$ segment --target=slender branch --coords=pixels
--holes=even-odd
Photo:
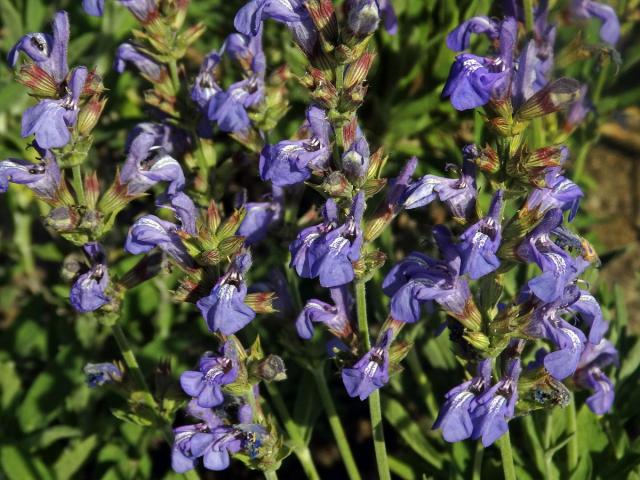
[[[532,0],[523,0],[523,7],[525,19],[525,25],[527,32],[532,32],[534,27],[533,4]]]
[[[516,477],[511,444],[509,430],[499,439],[499,448],[501,453],[504,476],[505,480],[516,480]]]
[[[309,480],[321,480],[317,471],[310,452],[302,434],[294,420],[292,419],[279,391],[279,389],[272,383],[266,382],[263,384],[267,387],[273,406],[278,413],[285,428],[294,446],[293,450],[305,472],[306,475]]]
[[[84,189],[81,167],[80,165],[74,165],[72,168],[72,184],[77,197],[77,199],[80,205],[86,205],[86,199]]]
[[[323,406],[324,406],[332,431],[349,477],[352,480],[360,480],[361,478],[358,468],[356,464],[348,441],[341,422],[336,410],[331,394],[328,388],[326,378],[322,367],[311,369]]]
[[[174,90],[174,94],[178,95],[180,88],[180,82],[178,74],[177,62],[176,60],[172,60],[168,62],[168,66],[172,83]]]
[[[156,420],[161,429],[163,435],[168,444],[172,446],[174,441],[172,429],[169,423],[160,413],[160,408],[150,390],[138,363],[137,359],[121,326],[116,321],[111,327],[112,332],[117,343],[129,372],[130,372],[142,393],[146,404],[152,411],[156,413]],[[200,477],[195,469],[184,473],[183,476],[190,480],[199,480]]]
[[[481,480],[482,474],[482,467],[484,452],[484,448],[481,441],[477,441],[473,464],[472,480]]]
[[[369,403],[371,422],[372,426],[376,459],[379,477],[382,480],[390,480],[390,473],[383,428],[380,397],[379,389],[374,391],[369,397]],[[356,302],[359,332],[364,344],[366,351],[371,350],[371,342],[369,336],[366,302],[366,288],[364,282],[355,282]]]
[[[575,470],[578,464],[579,456],[579,442],[577,432],[577,422],[576,413],[575,398],[573,395],[566,409],[567,431],[567,435],[572,435],[567,444],[567,466],[568,474],[571,475]]]

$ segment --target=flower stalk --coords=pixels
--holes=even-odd
[[[375,389],[369,397],[369,404],[370,414],[377,468],[380,479],[385,480],[391,480],[390,472],[383,427],[381,406],[379,390]],[[359,334],[363,342],[365,350],[370,350],[371,346],[371,342],[369,334],[366,299],[366,287],[365,282],[356,282],[355,287],[356,305]]]

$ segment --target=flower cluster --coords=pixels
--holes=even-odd
[[[180,383],[185,393],[192,397],[187,409],[188,415],[199,419],[200,423],[174,428],[175,437],[172,453],[172,466],[176,472],[183,473],[195,467],[200,458],[206,469],[217,471],[226,469],[229,465],[231,456],[237,456],[251,466],[269,470],[278,464],[283,454],[281,440],[268,420],[263,414],[257,401],[259,394],[258,381],[263,380],[271,381],[275,378],[265,376],[265,364],[274,365],[271,356],[264,359],[255,344],[247,356],[235,337],[228,337],[218,355],[207,351],[200,360],[197,370],[182,372]],[[280,374],[284,373],[280,366]]]
[[[451,442],[480,437],[485,447],[492,444],[508,430],[507,422],[518,413],[565,404],[570,397],[562,381],[572,376],[575,386],[595,391],[586,404],[600,415],[612,408],[613,387],[601,368],[618,360],[614,347],[602,337],[608,328],[596,299],[580,286],[580,276],[598,259],[590,245],[569,227],[583,195],[581,189],[563,174],[563,165],[570,153],[563,145],[531,148],[525,131],[533,119],[570,108],[585,90],[573,79],[552,80],[554,28],[547,20],[546,2],[541,3],[535,13],[535,37],[518,49],[518,13],[500,20],[475,16],[452,31],[447,38],[447,46],[456,51],[468,49],[472,33],[487,35],[496,49],[487,57],[464,53],[457,56],[443,93],[458,111],[484,106],[494,143],[485,146],[469,145],[463,149],[463,163],[456,179],[427,175],[407,184],[402,201],[407,209],[422,207],[436,200],[443,203],[460,226],[452,231],[441,225],[432,228],[440,259],[415,252],[394,266],[383,282],[384,292],[391,297],[391,317],[402,322],[417,322],[422,316],[425,307],[437,303],[449,317],[447,324],[458,354],[470,369],[476,366],[476,376],[449,391],[434,427],[442,429],[444,439]],[[516,297],[510,300],[503,288],[504,278],[521,264],[534,265],[536,273],[522,285]],[[483,214],[479,202],[478,170],[484,174],[495,192],[488,208]],[[523,368],[524,357],[535,351],[538,340],[550,344],[551,350],[537,350],[536,360]],[[541,395],[541,385],[553,385],[554,395]]]

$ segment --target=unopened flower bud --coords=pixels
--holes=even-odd
[[[87,203],[87,205],[90,209],[95,210],[100,193],[100,185],[95,171],[90,174],[85,176],[84,180],[84,184],[85,196]]]
[[[72,281],[81,273],[83,269],[86,269],[86,263],[83,255],[73,253],[64,258],[60,272],[60,275],[62,279],[68,282]]]
[[[219,253],[223,258],[230,257],[239,252],[243,245],[245,241],[245,237],[241,236],[237,236],[233,235],[235,236],[228,237],[222,240],[218,246]]]
[[[471,346],[475,348],[480,351],[485,351],[489,349],[490,345],[490,341],[488,337],[484,333],[480,332],[466,332],[463,336]]]
[[[219,227],[216,231],[215,234],[218,239],[221,240],[234,235],[240,226],[246,214],[246,211],[243,207],[234,211],[231,216],[226,219]]]
[[[376,0],[355,0],[352,4],[348,13],[347,22],[349,30],[356,36],[364,37],[373,34],[378,27],[380,20],[380,12]]]
[[[324,192],[333,197],[350,196],[353,188],[343,173],[335,171],[329,174],[325,179],[321,187]]]
[[[222,259],[219,250],[207,250],[200,253],[195,259],[197,264],[204,266],[214,266],[219,264]]]
[[[59,232],[64,232],[74,230],[77,226],[80,219],[80,216],[75,209],[67,207],[59,207],[52,209],[44,219],[45,225]]]
[[[371,52],[366,52],[353,63],[348,65],[344,76],[344,86],[348,89],[365,81],[375,58],[375,53]]]
[[[107,101],[106,99],[100,99],[97,97],[93,97],[83,107],[78,114],[78,122],[77,120],[78,131],[81,136],[87,136],[93,131],[99,120]]]
[[[258,377],[267,382],[276,381],[282,381],[287,379],[285,363],[282,358],[277,355],[271,354],[257,364],[253,370],[253,373]]]
[[[324,51],[330,52],[334,48],[338,38],[338,24],[335,9],[332,0],[306,0],[305,6],[317,30],[320,34],[321,45]]]
[[[490,173],[496,173],[500,168],[500,160],[496,151],[492,147],[488,145],[482,149],[478,149],[477,154],[474,159],[475,162],[481,170]]]

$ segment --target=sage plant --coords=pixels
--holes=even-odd
[[[363,478],[345,434],[324,369],[332,363],[349,399],[368,400],[378,478],[392,478],[383,429],[380,392],[402,368],[401,362],[411,352],[417,322],[441,318],[464,374],[447,392],[433,426],[448,443],[476,438],[484,448],[499,442],[505,478],[516,478],[508,427],[513,419],[573,402],[571,390],[590,389],[587,406],[599,416],[614,405],[613,383],[603,370],[619,361],[615,346],[605,337],[609,325],[582,275],[600,262],[592,246],[572,225],[584,193],[567,172],[572,153],[561,141],[546,142],[542,123],[551,116],[571,134],[589,112],[587,87],[570,78],[554,78],[556,25],[550,21],[547,1],[504,1],[502,17],[477,16],[464,21],[446,36],[446,47],[457,53],[441,95],[458,111],[475,110],[482,121],[481,143],[464,145],[456,164],[447,164],[445,175],[414,176],[421,160],[413,156],[389,169],[398,174],[388,178],[384,148],[366,137],[368,119],[357,113],[366,100],[369,73],[376,59],[375,36],[394,35],[403,29],[390,0],[250,0],[239,8],[233,21],[234,32],[207,54],[191,55],[206,26],[186,24],[189,0],[118,0],[137,22],[136,30],[113,53],[113,69],[120,74],[129,69],[146,83],[143,99],[149,116],[128,132],[121,166],[108,172],[88,170],[94,136],[110,93],[99,74],[88,67],[68,65],[69,19],[66,11],[55,14],[51,33],[28,33],[10,50],[8,61],[36,102],[23,113],[21,134],[37,154],[37,162],[12,158],[0,162],[0,192],[13,183],[27,186],[46,207],[45,225],[83,252],[66,260],[64,271],[71,283],[69,301],[77,313],[91,313],[114,334],[124,361],[86,363],[87,385],[115,389],[127,400],[127,410],[116,417],[161,431],[171,447],[171,468],[194,479],[200,466],[213,471],[227,470],[233,458],[273,479],[286,456],[295,454],[308,478],[320,479],[304,433],[292,420],[275,383],[287,379],[283,357],[293,357],[312,377],[350,480]],[[176,279],[171,298],[197,314],[214,347],[173,379],[165,367],[164,378],[182,390],[180,401],[149,387],[120,323],[127,291],[152,278],[170,274]],[[446,207],[451,222],[431,226],[437,254],[414,251],[382,273],[386,260],[378,239],[391,230],[396,216],[437,203]],[[276,127],[287,113],[289,69],[268,64],[264,46],[267,21],[285,26],[305,64],[299,79],[308,100],[293,138],[279,138]],[[250,199],[254,191],[227,192],[224,176],[237,167],[218,164],[215,142],[228,137],[236,142],[270,192]],[[611,7],[588,0],[569,2],[569,18],[601,21],[600,36],[613,53],[621,28]],[[262,261],[260,248],[273,237],[287,244],[286,274],[256,280],[251,266]],[[264,352],[262,315],[280,314],[285,329],[298,335],[274,353]],[[154,198],[154,206],[134,219],[117,247],[108,244],[121,213],[144,197]],[[366,284],[377,281],[388,300],[388,315],[370,330]],[[137,265],[118,275],[111,264],[125,253],[138,256]],[[105,0],[83,0],[82,7],[91,16],[104,15]],[[304,187],[312,190],[313,207],[305,214],[298,209]],[[316,298],[301,299],[300,278],[313,285]],[[477,34],[489,39],[489,48],[476,51]],[[518,279],[517,292],[504,288],[507,277]],[[242,343],[250,331],[257,334],[249,348]],[[232,205],[221,198],[233,193]]]

